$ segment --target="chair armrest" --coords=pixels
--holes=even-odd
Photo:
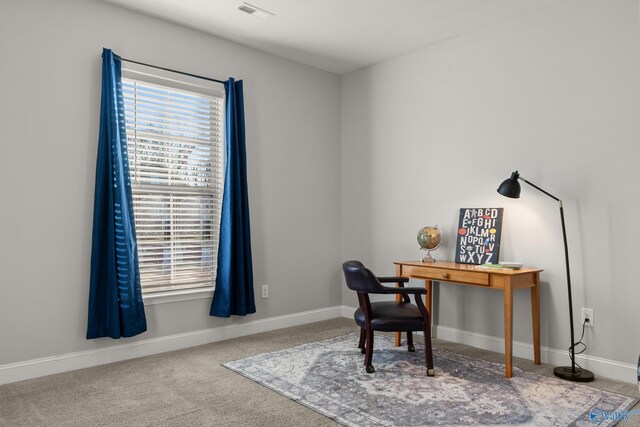
[[[383,286],[384,290],[379,293],[388,294],[405,294],[403,295],[412,294],[418,294],[420,295],[427,294],[427,289],[420,287],[394,287],[394,288]]]
[[[405,277],[377,277],[378,281],[381,283],[396,283],[400,282],[401,283],[405,283],[409,281],[409,279]]]

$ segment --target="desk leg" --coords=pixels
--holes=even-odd
[[[432,306],[432,280],[425,280],[425,287],[427,291],[427,292],[425,300],[425,304],[426,308],[429,313],[430,321],[431,325],[433,325]]]
[[[505,357],[506,371],[505,375],[508,379],[512,377],[512,348],[513,344],[512,341],[513,315],[512,317],[513,309],[513,296],[511,284],[510,282],[505,284],[504,291],[504,316],[505,338]]]
[[[533,335],[534,357],[534,364],[539,365],[541,364],[540,347],[540,306],[539,283],[539,273],[535,273],[535,283],[531,290],[532,321],[533,327]]]
[[[401,345],[401,332],[396,332],[395,335],[395,346],[398,347]],[[402,269],[401,265],[396,265],[396,277],[401,277],[402,275]],[[396,294],[396,302],[400,302],[402,300],[402,296],[400,294]],[[396,284],[396,287],[398,287],[398,284]]]

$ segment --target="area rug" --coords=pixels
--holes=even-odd
[[[375,374],[367,374],[363,365],[363,356],[357,347],[358,334],[352,334],[323,341],[225,363],[226,367],[347,426],[595,426],[611,426],[617,422],[614,414],[623,414],[634,405],[637,399],[523,371],[514,367],[513,378],[504,378],[504,365],[469,358],[434,347],[435,377],[426,377],[423,348],[417,347],[414,353],[407,352],[405,347],[394,347],[392,338],[384,335],[376,336],[373,363],[376,369]]]

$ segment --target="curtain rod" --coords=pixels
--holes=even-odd
[[[219,80],[215,79],[194,74],[175,70],[163,67],[153,65],[145,63],[127,59],[123,58],[119,58],[123,61],[133,63],[140,65],[146,66],[162,70],[176,73],[192,77],[224,84],[226,82]]]

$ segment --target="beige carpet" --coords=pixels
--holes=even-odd
[[[12,426],[179,426],[338,426],[333,421],[221,366],[224,362],[346,334],[358,330],[353,321],[345,318],[327,321],[286,329],[128,361],[0,386],[0,426]],[[503,363],[503,355],[458,344],[435,340],[437,346],[468,356]],[[638,396],[637,386],[598,378],[591,386],[633,396]],[[552,366],[536,366],[530,361],[515,358],[514,364],[522,369],[552,377]],[[634,416],[630,421],[618,424],[622,426],[640,426],[640,416]]]

